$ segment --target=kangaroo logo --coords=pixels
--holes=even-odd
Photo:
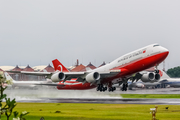
[[[58,65],[57,69],[60,70],[61,73],[63,71],[63,67],[60,65]]]

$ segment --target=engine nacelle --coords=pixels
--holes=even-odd
[[[141,78],[142,81],[145,82],[152,82],[154,79],[154,73],[149,72],[145,74],[143,74],[143,76]]]
[[[160,80],[160,74],[159,73],[155,73],[149,72],[145,74],[143,74],[143,76],[141,78],[142,81],[145,82],[156,82]]]
[[[159,73],[155,73],[155,75],[154,82],[155,82],[159,81],[161,76],[160,75]]]
[[[89,83],[93,83],[98,80],[100,79],[100,74],[97,72],[91,72],[93,73],[89,73],[86,77],[86,81]]]
[[[59,82],[65,79],[65,76],[63,72],[60,72],[53,74],[51,77],[52,82]]]

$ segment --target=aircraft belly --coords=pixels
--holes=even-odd
[[[81,90],[94,88],[97,86],[92,85],[92,86],[88,83],[83,84],[81,83],[77,84],[66,85],[62,87],[58,86],[57,87],[59,90],[64,89],[77,90]]]

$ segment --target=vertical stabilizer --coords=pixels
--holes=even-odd
[[[63,67],[65,66],[61,64],[63,63],[61,63],[56,59],[52,61],[55,71],[58,71],[56,70],[63,72],[69,72],[69,70],[65,67]]]
[[[12,80],[14,82],[13,78],[6,72],[4,72],[4,74],[6,78],[6,80]]]
[[[161,70],[162,74],[161,79],[165,79],[170,78],[167,74],[166,72],[162,71]]]

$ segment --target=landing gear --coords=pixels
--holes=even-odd
[[[121,89],[123,91],[127,91],[128,83],[123,83],[123,85]]]
[[[116,87],[108,87],[108,88],[105,86],[102,85],[104,84],[99,84],[97,88],[96,89],[97,91],[104,92],[108,89],[109,93],[110,92],[114,92],[112,91],[116,90]]]
[[[158,67],[158,63],[155,67],[154,73],[155,71],[155,73],[159,73]]]
[[[103,92],[107,90],[107,87],[104,87],[103,84],[99,84],[97,88],[95,89],[98,91]]]
[[[112,91],[116,90],[116,87],[111,87],[107,90],[110,92],[114,92]]]
[[[155,70],[155,73],[159,73],[159,70]]]

